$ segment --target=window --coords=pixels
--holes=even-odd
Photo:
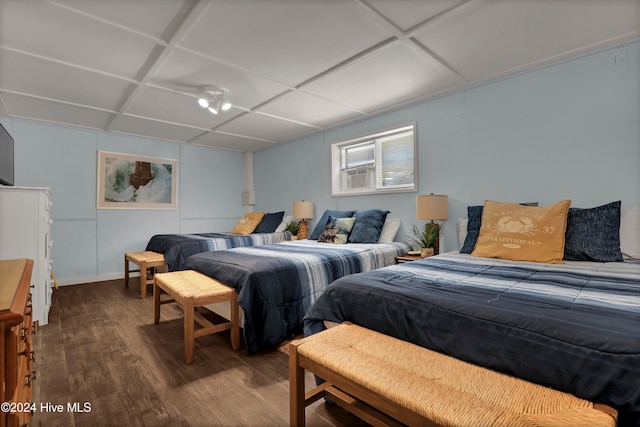
[[[332,196],[378,193],[416,191],[416,159],[415,124],[405,126],[332,144]]]

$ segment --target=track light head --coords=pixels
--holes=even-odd
[[[226,90],[217,86],[207,86],[203,88],[203,95],[197,100],[200,106],[209,110],[213,114],[217,115],[220,110],[226,111],[230,109],[232,105],[226,98],[228,93]]]

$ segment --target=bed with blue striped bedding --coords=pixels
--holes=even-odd
[[[477,364],[576,395],[594,402],[609,404],[619,411],[619,426],[640,426],[640,264],[623,263],[567,262],[563,264],[548,264],[479,258],[470,255],[449,253],[426,259],[342,278],[331,284],[309,311],[304,321],[305,334],[315,333],[325,328],[325,321],[338,322],[348,321]]]
[[[406,254],[406,243],[348,244],[330,244],[307,240],[301,240],[197,254],[188,258],[184,268],[197,270],[237,290],[244,317],[243,336],[249,354],[274,347],[302,331],[302,319],[313,303],[331,282],[346,275],[373,270],[394,264],[396,256]]]
[[[147,244],[146,251],[158,252],[163,254],[169,271],[178,271],[184,269],[184,262],[190,256],[198,253],[228,249],[238,247],[243,247],[277,243],[291,239],[291,234],[287,231],[283,232],[265,233],[259,233],[247,235],[239,235],[228,233],[171,234],[162,234],[153,236]]]

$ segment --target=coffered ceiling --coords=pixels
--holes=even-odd
[[[0,0],[0,115],[241,151],[254,151],[387,110],[429,99],[565,58],[640,38],[640,0]],[[217,85],[227,90],[234,107],[215,116],[197,105],[198,93],[207,85]]]

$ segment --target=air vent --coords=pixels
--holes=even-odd
[[[371,173],[371,169],[367,168],[361,168],[356,170],[350,170],[346,171],[346,186],[348,190],[367,188],[369,185],[369,177]]]

